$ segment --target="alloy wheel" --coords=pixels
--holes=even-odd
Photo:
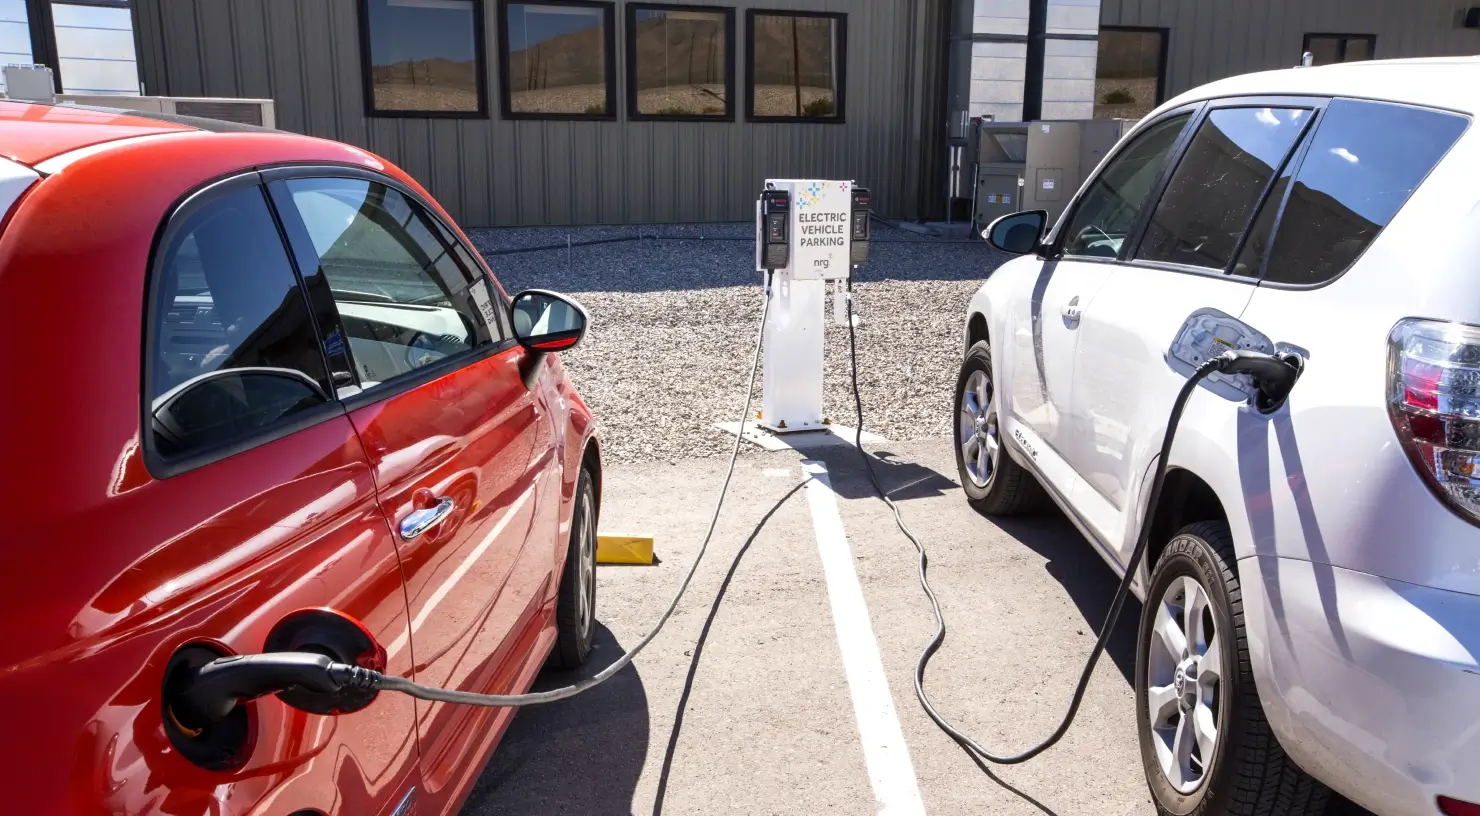
[[[1207,591],[1194,577],[1180,576],[1168,586],[1156,604],[1147,663],[1147,709],[1155,752],[1167,781],[1181,794],[1191,793],[1204,783],[1219,746],[1219,716],[1222,703],[1222,681],[1225,675],[1222,641]]]
[[[578,581],[577,608],[581,639],[585,640],[592,627],[594,621],[595,591],[595,550],[596,538],[594,514],[589,500],[581,503],[579,563],[577,571]]]
[[[986,487],[997,465],[1000,452],[999,426],[995,407],[991,402],[992,392],[990,380],[984,371],[977,370],[972,372],[963,385],[958,418],[957,440],[968,476],[977,487]]]

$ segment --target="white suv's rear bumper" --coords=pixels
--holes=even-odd
[[[1301,560],[1258,555],[1238,562],[1254,674],[1265,711],[1283,747],[1302,767],[1344,795],[1383,816],[1434,816],[1439,795],[1480,803],[1480,596],[1438,590]]]

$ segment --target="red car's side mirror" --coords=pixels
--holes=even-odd
[[[582,338],[590,319],[584,307],[570,298],[546,290],[527,290],[514,297],[510,307],[510,315],[516,340],[527,349],[536,352],[564,351],[575,347]]]

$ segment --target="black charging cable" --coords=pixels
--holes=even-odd
[[[941,605],[928,580],[928,557],[925,548],[905,523],[898,507],[883,488],[874,469],[872,458],[862,447],[863,415],[857,373],[856,339],[852,316],[852,282],[849,278],[846,299],[852,386],[856,415],[855,446],[877,495],[891,510],[897,527],[918,551],[918,582],[930,602],[936,621],[936,632],[917,660],[914,675],[914,691],[921,706],[938,727],[969,752],[991,763],[1007,765],[1019,764],[1032,759],[1060,741],[1076,717],[1095,668],[1110,639],[1148,545],[1150,529],[1162,492],[1170,451],[1185,405],[1200,382],[1213,373],[1252,375],[1257,388],[1256,403],[1261,411],[1270,412],[1282,405],[1303,369],[1303,360],[1295,354],[1270,355],[1248,351],[1231,351],[1202,363],[1182,387],[1173,404],[1157,464],[1142,528],[1095,644],[1086,661],[1065,714],[1057,728],[1044,740],[1016,754],[994,754],[945,718],[934,706],[925,688],[925,673],[930,660],[944,643],[946,627]]]
[[[628,665],[654,639],[673,614],[692,581],[712,539],[729,489],[745,434],[738,432],[709,522],[699,548],[671,600],[654,626],[633,646],[594,676],[564,687],[544,691],[504,695],[474,693],[423,685],[408,679],[341,662],[314,652],[273,652],[222,657],[187,671],[166,690],[166,711],[187,735],[222,720],[241,704],[265,695],[298,688],[333,700],[336,695],[362,695],[382,691],[396,691],[423,700],[489,707],[512,707],[548,703],[574,697],[610,679]],[[763,347],[764,330],[773,292],[774,272],[766,271],[760,320],[740,418],[741,432],[750,413]]]

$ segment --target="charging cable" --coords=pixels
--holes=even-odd
[[[337,661],[320,654],[304,652],[279,652],[221,657],[198,668],[180,683],[167,703],[170,715],[187,728],[221,720],[242,702],[292,687],[329,695],[376,691],[396,691],[422,700],[489,707],[514,707],[554,702],[576,696],[608,680],[628,665],[656,636],[670,618],[690,584],[711,542],[732,478],[744,436],[737,434],[715,505],[700,547],[673,597],[653,628],[613,663],[588,679],[556,689],[513,695],[482,694],[423,685],[404,678]],[[766,271],[762,312],[740,422],[741,431],[748,419],[763,345],[764,328],[771,301],[773,273]]]
[[[1202,363],[1183,385],[1174,401],[1150,490],[1150,498],[1141,530],[1096,642],[1087,659],[1066,712],[1058,727],[1044,740],[1016,754],[998,754],[987,749],[940,714],[925,691],[924,678],[929,661],[945,641],[946,626],[940,603],[928,580],[928,553],[903,520],[899,508],[880,484],[871,457],[862,446],[863,416],[857,373],[856,340],[852,317],[852,283],[850,278],[846,295],[852,387],[856,413],[856,447],[875,491],[892,512],[896,525],[918,552],[918,581],[931,606],[936,620],[936,632],[917,660],[914,675],[914,691],[921,706],[938,727],[970,753],[994,764],[1010,765],[1024,763],[1056,744],[1068,730],[1076,716],[1098,660],[1103,655],[1148,546],[1151,520],[1155,517],[1166,474],[1170,452],[1185,405],[1200,382],[1212,373],[1250,374],[1258,387],[1257,403],[1262,411],[1273,411],[1283,404],[1303,368],[1303,359],[1293,354],[1270,355],[1248,351],[1231,351]]]

